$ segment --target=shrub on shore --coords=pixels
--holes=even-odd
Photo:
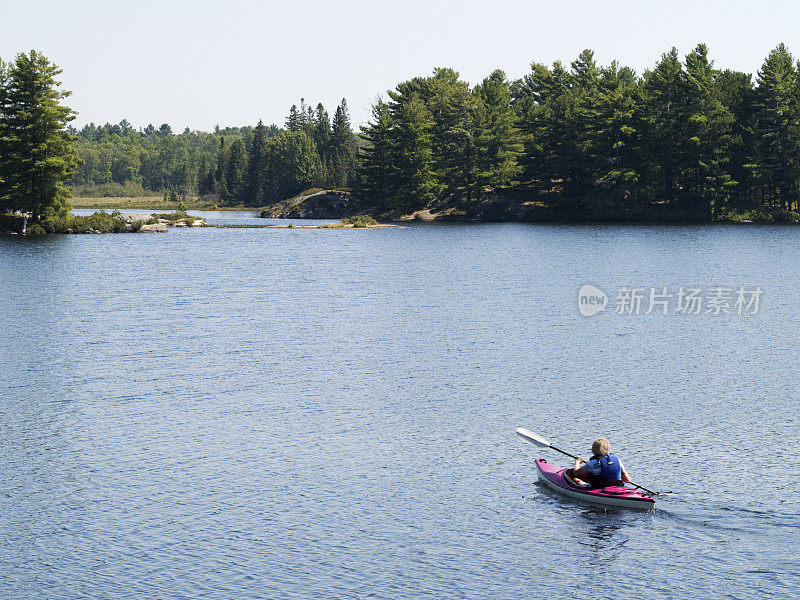
[[[378,225],[378,222],[372,217],[368,215],[359,215],[352,217],[344,218],[338,223],[325,223],[319,226],[322,228],[345,228],[349,226],[356,228],[366,228],[370,226]]]
[[[39,233],[93,233],[97,231],[104,233],[120,233],[126,231],[126,225],[123,219],[119,216],[119,211],[113,213],[97,212],[87,216],[78,216],[67,213],[63,215],[46,215],[39,224],[29,224],[28,233],[32,235]],[[42,231],[34,230],[34,226],[38,226]]]
[[[167,220],[170,224],[180,221],[185,221],[189,224],[198,218],[188,214],[185,210],[168,213],[153,214],[154,223],[159,219]]]
[[[773,218],[775,222],[800,222],[800,213],[795,211],[787,210],[780,210],[773,213]]]
[[[341,221],[344,225],[351,225],[355,228],[365,228],[371,226],[378,225],[378,222],[372,217],[368,215],[360,215],[352,217],[346,218]]]
[[[800,213],[789,210],[782,210],[768,211],[762,208],[757,208],[743,212],[732,212],[723,216],[721,220],[725,221],[740,222],[768,223],[773,222],[787,223],[800,222]]]

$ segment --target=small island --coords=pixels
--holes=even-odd
[[[0,215],[0,233],[15,235],[39,235],[51,233],[62,234],[138,233],[165,233],[171,227],[204,227],[208,226],[205,220],[182,211],[167,213],[130,213],[124,214],[116,210],[110,213],[101,211],[85,216],[80,216],[67,213],[58,217],[51,217],[32,222],[30,213],[20,213]]]

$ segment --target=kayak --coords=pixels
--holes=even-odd
[[[621,486],[612,486],[594,489],[577,485],[565,476],[566,469],[553,465],[542,459],[537,459],[536,464],[539,474],[539,480],[550,489],[565,496],[594,505],[603,507],[648,510],[652,509],[655,503],[654,498],[632,488]]]

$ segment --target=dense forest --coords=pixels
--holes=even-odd
[[[605,67],[597,66],[591,51],[585,49],[568,68],[557,62],[550,67],[535,62],[525,77],[512,83],[498,70],[472,88],[450,69],[437,69],[432,76],[404,82],[374,107],[372,123],[363,131],[367,142],[361,164],[361,189],[388,209],[397,205],[410,210],[427,201],[450,197],[465,207],[488,196],[521,197],[539,209],[531,214],[554,219],[646,219],[705,220],[746,213],[758,219],[763,216],[794,220],[800,186],[800,68],[783,44],[769,53],[754,82],[749,74],[714,68],[705,45],[700,44],[681,61],[675,48],[663,55],[657,65],[640,76],[615,62]]]
[[[782,43],[769,53],[754,79],[749,73],[716,69],[702,43],[682,59],[674,48],[641,75],[616,62],[601,67],[586,49],[570,65],[533,63],[527,75],[512,82],[498,69],[473,87],[448,67],[401,83],[373,105],[371,122],[354,134],[345,99],[330,116],[322,104],[292,106],[282,127],[264,125],[174,133],[168,124],[136,130],[126,121],[76,130],[69,125],[75,114],[60,102],[68,96],[53,79],[60,71],[39,54],[19,55],[15,64],[0,63],[0,203],[7,209],[45,205],[44,197],[64,203],[69,194],[65,182],[79,195],[171,195],[174,199],[201,196],[223,205],[265,206],[313,187],[352,190],[366,212],[389,216],[442,206],[462,215],[478,214],[474,207],[515,202],[526,209],[522,218],[556,220],[709,220],[713,219],[796,220],[800,193],[800,65]],[[45,173],[44,183],[25,184]]]
[[[77,149],[80,164],[71,183],[77,194],[122,196],[129,195],[150,195],[166,191],[185,199],[193,195],[214,196],[222,204],[244,204],[257,206],[283,199],[309,187],[349,187],[354,181],[357,149],[357,139],[351,128],[346,99],[337,107],[332,119],[321,103],[312,109],[302,98],[300,106],[292,105],[284,128],[260,123],[254,127],[216,129],[213,133],[186,130],[177,136],[166,123],[157,128],[152,125],[137,131],[125,120],[116,125],[97,126],[90,124],[72,132],[78,136]]]

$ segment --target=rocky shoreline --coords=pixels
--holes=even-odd
[[[383,210],[373,202],[366,201],[344,190],[309,190],[290,199],[276,203],[262,210],[260,216],[266,218],[309,219],[334,219],[368,215],[385,222],[437,221],[444,222],[484,222],[561,223],[658,223],[662,224],[701,223],[800,225],[800,214],[790,210],[768,209],[753,209],[742,212],[731,212],[703,220],[689,217],[679,212],[671,212],[668,206],[652,204],[635,217],[611,214],[599,215],[588,219],[581,216],[574,205],[560,204],[547,193],[527,186],[511,186],[484,190],[482,197],[466,201],[447,198],[432,201],[426,205],[406,209]]]
[[[33,220],[30,214],[0,214],[0,234],[31,236],[46,234],[90,234],[113,233],[165,233],[170,228],[193,227],[204,227],[208,226],[203,218],[191,216],[184,212],[164,213],[132,213],[122,214],[118,211],[110,213],[100,211],[91,215],[81,216],[69,214],[59,217]]]
[[[207,226],[206,221],[199,217],[190,216],[173,219],[163,218],[170,213],[163,214],[151,213],[152,214],[140,213],[128,213],[120,216],[125,223],[126,231],[138,233],[166,233],[169,227],[181,228],[182,227],[202,227]]]
[[[261,211],[260,216],[264,218],[303,219],[333,219],[346,218],[361,215],[371,215],[383,221],[398,222],[421,221],[462,221],[485,222],[510,221],[528,222],[554,220],[543,214],[542,202],[530,201],[530,193],[521,193],[516,190],[496,190],[481,200],[471,202],[467,205],[448,200],[434,202],[419,210],[405,211],[398,210],[382,211],[378,207],[355,196],[351,192],[339,190],[311,190],[284,201],[278,202]]]

